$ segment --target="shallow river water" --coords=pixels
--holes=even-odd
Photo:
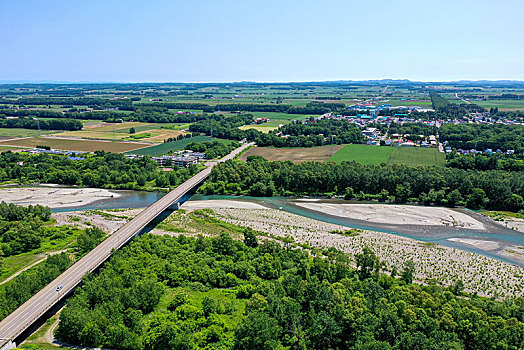
[[[432,242],[484,255],[524,267],[524,262],[519,260],[510,258],[501,254],[501,250],[484,250],[465,244],[447,240],[451,238],[466,238],[499,242],[502,248],[510,244],[524,247],[524,233],[512,230],[498,224],[480,214],[467,210],[462,211],[484,224],[487,230],[477,231],[458,227],[440,226],[414,225],[391,224],[377,223],[370,221],[359,220],[336,216],[298,206],[295,198],[263,197],[208,196],[189,194],[182,198],[181,202],[196,200],[212,200],[223,199],[254,202],[270,208],[281,210],[298,215],[343,226],[384,232],[411,238],[427,242]],[[88,205],[74,208],[58,209],[52,211],[59,212],[78,210],[137,208],[147,207],[163,196],[165,193],[132,191],[117,191],[122,195],[117,198],[111,198]],[[318,202],[333,203],[342,203],[346,204],[351,202],[340,200],[322,200]]]

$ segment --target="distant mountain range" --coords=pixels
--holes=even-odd
[[[272,85],[295,84],[312,84],[325,85],[348,84],[363,84],[386,85],[424,84],[435,85],[510,85],[524,85],[524,81],[518,80],[462,80],[445,82],[433,81],[414,81],[407,79],[377,79],[373,80],[346,80],[324,81],[294,82],[259,82],[251,81],[203,83],[181,82],[123,82],[101,81],[63,81],[43,80],[39,81],[25,80],[0,80],[0,84],[66,84],[70,85],[79,84],[130,84],[134,85],[149,84],[181,85],[186,84],[202,85],[219,84],[239,85],[254,84]]]

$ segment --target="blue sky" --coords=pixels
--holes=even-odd
[[[0,80],[107,81],[137,82],[150,81],[192,82],[354,80],[391,78],[430,81],[497,79],[524,80],[524,0],[475,1],[465,0],[442,1],[382,0],[339,1],[331,0],[200,1],[155,0],[145,1],[123,0],[2,0],[0,7]]]

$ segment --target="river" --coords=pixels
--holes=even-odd
[[[473,217],[484,224],[486,230],[480,231],[457,227],[439,226],[388,224],[353,219],[337,216],[314,210],[307,209],[297,205],[297,198],[265,197],[207,196],[190,193],[183,197],[180,202],[199,200],[218,200],[223,199],[254,202],[270,208],[281,210],[298,215],[343,226],[383,232],[411,238],[427,242],[431,242],[472,252],[497,259],[524,267],[524,261],[501,254],[505,247],[512,245],[524,247],[524,233],[509,229],[492,221],[482,215],[469,210],[460,210],[464,213]],[[118,191],[121,196],[102,200],[85,206],[70,208],[54,209],[53,212],[60,212],[78,210],[138,208],[147,207],[163,196],[165,193],[132,191]],[[447,240],[451,238],[465,238],[495,242],[500,245],[500,249],[480,249],[471,245]],[[346,204],[352,201],[326,199],[320,201],[321,203]]]

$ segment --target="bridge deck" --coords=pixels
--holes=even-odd
[[[58,301],[78,285],[86,273],[91,272],[101,265],[110,255],[113,249],[118,249],[131,239],[151,221],[190,190],[206,179],[210,174],[214,164],[209,164],[210,166],[192,177],[182,184],[142,211],[138,215],[115,232],[77,262],[0,322],[0,348],[17,337],[46,312]],[[253,144],[251,143],[242,146],[220,160],[222,162],[233,158],[242,151]],[[58,286],[62,286],[60,292],[56,290]]]

